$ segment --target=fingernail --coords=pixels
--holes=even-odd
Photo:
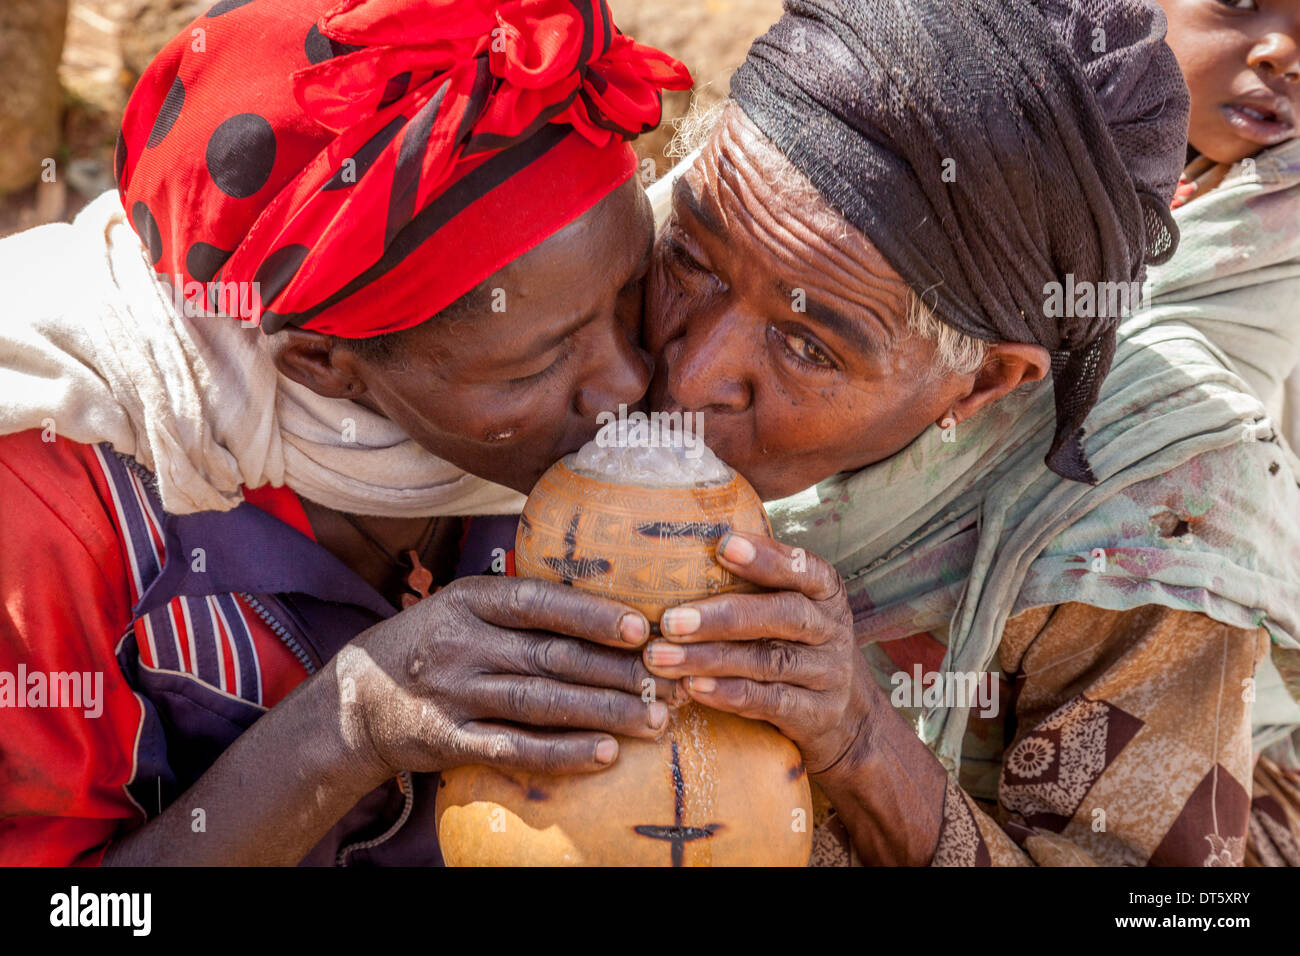
[[[756,550],[753,544],[747,540],[730,533],[722,542],[720,549],[723,555],[730,561],[736,564],[743,565],[749,564],[756,556]]]
[[[597,762],[604,764],[611,763],[616,757],[618,750],[617,742],[611,738],[604,738],[598,742],[595,751],[595,755]]]
[[[709,677],[693,677],[689,679],[690,690],[693,692],[710,693],[716,689],[716,679]]]
[[[698,630],[701,620],[700,612],[696,608],[685,607],[667,610],[661,620],[661,629],[664,634],[674,636],[691,634]]]
[[[620,636],[626,643],[638,645],[644,641],[647,635],[647,626],[644,620],[640,615],[633,613],[627,613],[620,618],[619,625]]]
[[[653,666],[670,666],[682,663],[685,658],[685,649],[664,641],[657,640],[650,643],[647,647],[646,653],[649,664]]]
[[[660,728],[666,721],[668,712],[665,704],[659,701],[654,701],[649,703],[649,724],[651,728],[656,729]]]

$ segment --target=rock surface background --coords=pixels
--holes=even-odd
[[[8,191],[25,187],[36,181],[41,173],[43,160],[53,155],[61,139],[62,96],[57,71],[63,46],[69,0],[25,0],[20,3],[0,3],[0,88],[5,89],[4,105],[0,118],[0,191]]]
[[[112,155],[123,107],[138,75],[163,45],[209,7],[215,0],[0,0],[0,89],[5,91],[4,109],[0,113],[0,236],[45,222],[68,219],[90,200],[112,185]],[[664,151],[674,133],[674,121],[686,113],[694,96],[704,108],[725,99],[729,75],[743,59],[753,38],[767,29],[780,15],[780,0],[608,0],[622,32],[663,49],[686,63],[696,80],[695,91],[665,95],[664,124],[634,144],[640,156],[654,158],[658,174],[673,164]],[[53,179],[41,176],[45,159],[54,159]]]

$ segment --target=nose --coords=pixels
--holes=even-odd
[[[751,336],[746,334],[749,325],[722,308],[694,313],[684,324],[680,335],[664,346],[663,359],[667,366],[668,399],[686,410],[742,411],[750,406],[752,399],[751,374],[748,366],[752,350]]]
[[[579,416],[586,420],[594,420],[599,412],[615,410],[621,404],[633,405],[640,401],[648,387],[654,365],[651,356],[634,342],[615,324],[609,347],[596,350],[584,384],[575,393],[574,406]]]
[[[1275,76],[1293,84],[1300,83],[1300,41],[1296,40],[1300,33],[1300,24],[1290,33],[1279,31],[1273,32],[1264,37],[1253,49],[1249,59],[1249,66],[1269,76]]]

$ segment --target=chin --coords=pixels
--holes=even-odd
[[[773,480],[775,476],[771,475],[769,471],[757,462],[740,459],[733,461],[724,454],[715,450],[719,458],[740,474],[744,479],[750,483],[763,501],[774,500],[786,495],[782,493],[781,482]]]
[[[786,498],[816,485],[837,472],[808,468],[805,462],[802,467],[790,467],[790,460],[786,459],[786,467],[782,467],[782,460],[773,456],[751,457],[747,459],[738,458],[739,463],[727,462],[752,485],[763,501],[768,502]]]
[[[1197,142],[1188,143],[1202,156],[1214,163],[1231,165],[1264,148],[1240,138],[1228,127],[1220,121],[1212,130],[1210,135],[1196,136]]]
[[[512,480],[505,483],[510,487],[526,495],[530,494],[534,487],[546,471],[558,460],[563,457],[564,452],[552,460],[544,462],[530,462],[522,466],[514,476]]]
[[[751,480],[747,474],[746,477],[764,502],[775,501],[792,495],[817,482],[799,483],[795,485],[776,479],[768,480],[763,476],[757,475]]]
[[[530,494],[542,475],[565,456],[577,451],[581,447],[581,443],[575,447],[564,446],[544,456],[544,460],[533,460],[518,463],[517,470],[507,479],[498,482],[525,495]]]

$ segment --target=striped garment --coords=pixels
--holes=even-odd
[[[133,623],[142,665],[150,669],[186,674],[220,691],[268,708],[283,694],[268,702],[264,700],[262,674],[257,644],[280,644],[275,634],[236,593],[191,597],[179,596]],[[136,604],[161,571],[165,558],[161,507],[145,488],[143,473],[104,444],[91,446],[112,497],[115,524],[123,545],[130,572],[132,604]],[[203,560],[202,554],[190,557],[196,563]]]
[[[30,430],[0,437],[0,594],[4,595],[0,627],[0,865],[98,863],[109,842],[157,815],[197,780],[241,733],[361,631],[396,613],[395,608],[314,540],[298,497],[286,489],[255,488],[234,511],[175,515],[162,510],[152,474],[105,444],[84,444]],[[416,864],[440,863],[431,818],[436,776],[418,775],[374,790],[343,818],[303,862]],[[67,688],[102,688],[100,700],[65,700]]]

